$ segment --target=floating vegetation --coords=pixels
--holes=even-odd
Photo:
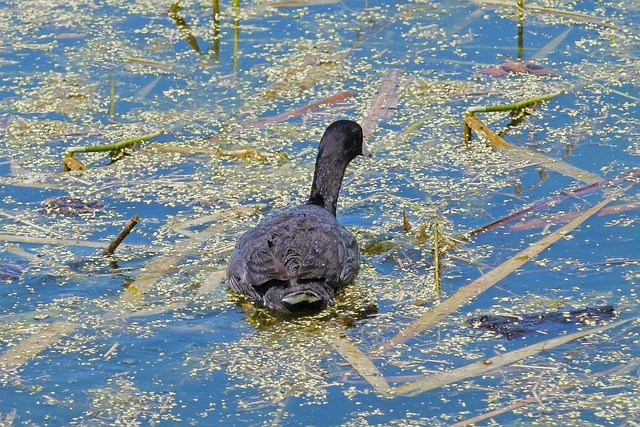
[[[498,65],[481,70],[480,73],[493,76],[503,76],[512,73],[521,73],[530,74],[538,76],[547,76],[558,77],[557,73],[544,67],[530,62],[514,61],[506,61]]]
[[[514,103],[502,105],[496,105],[476,107],[471,107],[467,110],[466,119],[471,119],[475,118],[476,113],[501,112],[509,111],[508,112],[520,111],[526,108],[534,106],[539,103],[553,98],[563,93],[562,91],[550,94],[527,99]],[[465,121],[463,135],[465,143],[468,143],[471,139],[471,123],[475,123],[470,121]],[[490,141],[492,141],[494,145],[504,148],[504,144],[500,144],[499,142],[495,142],[497,138],[493,138],[489,137]]]
[[[523,161],[543,166],[548,169],[583,182],[590,184],[602,181],[604,179],[596,174],[576,167],[562,160],[552,159],[533,150],[523,147],[517,147],[510,144],[493,132],[485,125],[473,116],[464,119],[465,127],[465,134],[469,133],[468,129],[472,129],[485,137],[493,149],[505,151],[510,158],[514,161]]]
[[[391,392],[391,388],[382,374],[376,367],[373,362],[354,345],[351,342],[345,335],[339,335],[334,338],[333,343],[336,349],[350,364],[359,374],[363,376],[368,383],[373,387],[375,391],[381,394],[386,395]]]
[[[63,196],[59,197],[53,197],[46,200],[41,203],[42,208],[44,213],[67,216],[72,217],[87,214],[94,214],[100,211],[104,206],[102,202],[93,200],[91,201],[85,201],[79,198],[68,196]]]
[[[14,260],[6,259],[4,260],[0,260],[0,280],[9,281],[17,280],[21,278],[23,273],[28,266],[28,262],[23,260]]]
[[[120,156],[124,149],[137,146],[138,143],[149,140],[158,136],[166,132],[161,131],[145,135],[126,139],[113,144],[100,146],[68,147],[65,153],[65,158],[74,157],[76,153],[85,153],[108,152],[110,153],[112,158],[116,158]],[[64,166],[68,166],[66,162]],[[69,169],[73,169],[70,166]]]
[[[0,356],[0,375],[12,372],[16,370],[28,361],[34,358],[41,352],[60,339],[74,331],[78,326],[77,324],[65,322],[55,322],[50,324],[43,329],[23,340]]]
[[[365,244],[361,249],[361,253],[364,255],[377,255],[382,254],[388,252],[398,245],[394,241],[377,240],[373,240],[375,241],[370,241]]]
[[[558,346],[594,333],[598,333],[629,322],[626,320],[612,323],[585,331],[583,331],[548,340],[543,342],[484,360],[445,373],[428,376],[424,379],[409,383],[399,387],[395,391],[395,395],[404,395],[413,396],[460,380],[472,376],[482,375],[492,371],[502,366],[516,362],[532,355],[552,349]]]
[[[609,320],[615,316],[615,311],[613,306],[603,306],[601,307],[590,307],[574,310],[547,312],[543,312],[531,314],[506,314],[486,315],[469,319],[467,323],[475,328],[493,332],[510,340],[516,339],[540,329],[550,322],[561,323],[580,323],[588,325],[592,325],[603,320]]]
[[[91,389],[87,391],[91,401],[90,408],[85,415],[76,420],[83,423],[87,422],[96,425],[120,425],[125,426],[146,424],[151,425],[167,421],[179,422],[180,418],[174,414],[177,404],[174,392],[166,392],[146,391],[138,389],[134,379],[122,374],[118,374],[107,380],[107,387],[98,389]]]
[[[398,333],[383,345],[383,349],[389,349],[410,339],[420,333],[434,327],[436,323],[450,314],[491,287],[521,266],[535,257],[541,252],[554,243],[563,238],[570,232],[622,194],[624,190],[620,189],[612,195],[586,211],[570,222],[521,251],[494,269],[459,290],[446,300],[438,304],[432,309]],[[633,184],[627,187],[630,188]]]
[[[469,425],[473,423],[569,425],[616,425],[638,419],[638,214],[640,122],[637,118],[640,8],[635,2],[546,2],[491,0],[468,2],[337,2],[333,0],[232,2],[48,2],[29,0],[8,2],[2,34],[0,142],[0,249],[0,385],[2,390],[0,424],[19,425],[317,424],[319,412],[329,425]],[[360,121],[376,157],[348,169],[341,192],[340,219],[358,238],[362,251],[361,273],[329,309],[309,317],[280,316],[228,292],[224,277],[228,255],[239,235],[273,212],[306,201],[320,132],[339,117]],[[570,323],[536,323],[541,314]],[[477,141],[462,144],[461,124]],[[596,318],[578,312],[587,307],[604,311]],[[469,319],[491,332],[470,329]]]

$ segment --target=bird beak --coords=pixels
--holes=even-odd
[[[361,154],[366,157],[371,157],[373,156],[373,152],[370,146],[364,141],[363,140],[362,147],[362,152]]]

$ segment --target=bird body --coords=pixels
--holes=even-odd
[[[333,300],[335,294],[356,278],[360,265],[360,252],[356,239],[348,230],[338,223],[336,216],[336,203],[345,170],[350,161],[358,155],[371,155],[371,151],[363,140],[361,127],[355,122],[343,120],[332,123],[327,129],[320,143],[311,194],[307,203],[268,219],[242,235],[239,239],[229,261],[227,277],[230,288],[262,303],[269,308],[291,312],[315,311],[326,308]]]
[[[336,218],[325,209],[315,205],[303,205],[286,213],[278,215],[262,223],[242,236],[238,241],[229,264],[229,279],[231,288],[278,310],[291,311],[293,305],[303,311],[303,307],[309,309],[326,307],[326,303],[332,300],[334,293],[353,281],[360,269],[359,248],[353,235],[336,221]]]

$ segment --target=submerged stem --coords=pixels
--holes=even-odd
[[[434,262],[434,279],[435,283],[434,288],[435,293],[439,296],[441,293],[441,285],[440,280],[441,270],[440,249],[439,245],[440,239],[440,231],[439,224],[436,219],[433,224],[433,228]]]

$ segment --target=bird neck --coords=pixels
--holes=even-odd
[[[322,206],[336,217],[336,209],[338,197],[347,165],[336,162],[324,157],[318,157],[315,170],[314,177],[309,200],[307,204]]]

